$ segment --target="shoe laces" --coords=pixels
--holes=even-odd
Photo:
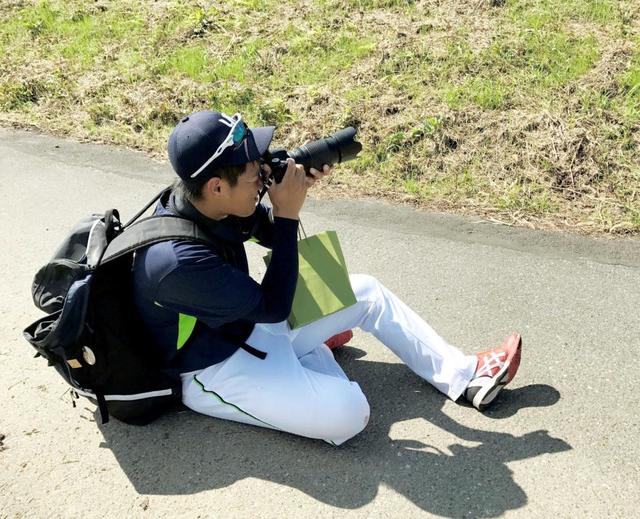
[[[506,358],[508,356],[506,351],[491,351],[479,357],[479,362],[476,374],[477,377],[484,376],[493,376],[504,366]]]

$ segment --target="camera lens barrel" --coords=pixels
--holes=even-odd
[[[264,162],[271,167],[273,180],[277,183],[281,182],[286,170],[286,161],[287,157],[293,158],[297,164],[302,165],[307,172],[313,167],[321,172],[324,164],[331,165],[337,164],[354,159],[362,149],[361,143],[355,141],[356,129],[352,127],[348,127],[333,134],[326,138],[308,143],[289,152],[283,149],[269,151]]]
[[[307,169],[314,168],[321,171],[324,164],[332,165],[341,163],[355,158],[362,149],[362,145],[354,140],[357,131],[352,127],[348,127],[333,134],[329,137],[308,143],[290,152],[289,156],[294,159],[296,163],[303,165]]]

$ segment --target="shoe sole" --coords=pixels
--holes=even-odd
[[[512,350],[503,367],[493,378],[495,384],[480,389],[473,399],[473,405],[480,411],[484,410],[497,396],[504,387],[514,379],[520,364],[521,354],[522,338],[517,334],[518,339],[517,344]],[[514,333],[508,340],[515,336]]]

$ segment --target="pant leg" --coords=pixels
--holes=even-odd
[[[313,349],[318,344],[339,332],[358,327],[372,334],[395,353],[412,370],[450,398],[456,400],[466,388],[474,373],[477,361],[475,356],[466,356],[459,349],[450,345],[431,328],[427,323],[396,296],[371,276],[361,275],[351,275],[350,280],[356,296],[357,304],[291,332],[294,349],[299,356],[304,355],[307,348]]]
[[[322,350],[311,352],[302,361],[298,359],[291,344],[286,326],[281,331],[275,326],[258,324],[247,341],[248,344],[267,353],[265,360],[258,358],[241,349],[225,361],[200,371],[182,375],[183,389],[183,403],[194,411],[211,416],[284,431],[311,438],[322,439],[338,445],[362,431],[369,420],[369,405],[358,384],[340,375],[341,369],[335,370]],[[328,374],[304,367],[303,362],[319,370],[323,369],[332,372]]]
[[[310,352],[299,358],[300,363],[304,368],[328,375],[340,378],[344,380],[349,380],[348,377],[341,367],[336,361],[334,356],[330,348],[326,344],[322,343]]]

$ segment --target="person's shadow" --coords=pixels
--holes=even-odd
[[[402,365],[359,360],[365,353],[354,347],[344,347],[337,351],[338,359],[350,378],[359,382],[371,405],[371,421],[364,431],[340,447],[271,430],[214,419],[185,410],[167,415],[147,427],[128,426],[113,420],[100,427],[105,439],[102,446],[111,449],[138,493],[169,495],[196,493],[207,489],[222,488],[249,477],[264,479],[294,488],[330,505],[350,509],[361,507],[374,499],[382,483],[405,496],[422,509],[443,516],[493,517],[527,504],[527,496],[514,480],[506,463],[545,454],[570,450],[572,446],[542,430],[529,432],[521,436],[471,429],[451,419],[441,409],[446,398]],[[556,404],[561,395],[548,385],[533,385],[513,390],[504,390],[489,417],[508,418],[524,407]],[[419,440],[393,440],[388,437],[392,424],[420,417],[465,442],[479,443],[472,446],[456,443],[448,446],[449,453],[428,444],[428,436]],[[442,431],[433,430],[433,436],[442,435]]]

